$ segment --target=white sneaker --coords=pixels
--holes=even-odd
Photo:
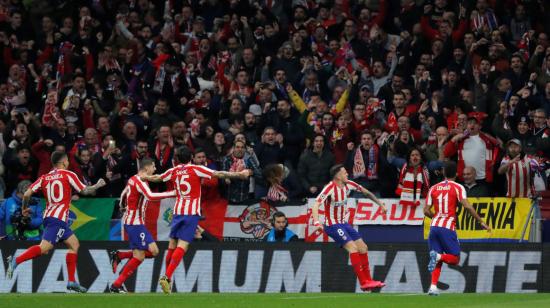
[[[435,286],[431,286],[428,292],[428,295],[431,296],[437,296],[439,295],[439,291],[437,287]]]

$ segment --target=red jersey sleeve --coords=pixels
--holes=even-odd
[[[353,190],[360,190],[361,188],[361,186],[355,182],[350,180],[349,179],[346,183],[346,187],[347,185],[348,189]]]
[[[323,189],[316,199],[316,202],[323,203],[331,194],[333,186],[333,185],[332,181],[331,183],[327,184]]]
[[[176,167],[166,170],[161,176],[161,178],[163,182],[167,182],[173,179],[173,172],[175,168]]]
[[[36,181],[29,186],[29,190],[30,189],[35,193],[40,189],[41,189],[42,184],[43,180],[43,176],[40,176]]]
[[[455,186],[456,184],[455,188],[458,201],[460,202],[465,199],[467,198],[466,190],[465,189],[463,185],[456,183]]]
[[[433,204],[432,196],[434,189],[435,186],[433,186],[433,187],[429,189],[426,200],[426,204],[430,206],[434,205]]]
[[[196,175],[202,178],[205,178],[209,179],[211,178],[214,172],[214,171],[204,166],[202,166],[196,165],[198,166],[194,166],[193,170],[194,170]]]
[[[86,185],[82,183],[76,174],[71,171],[66,170],[66,172],[67,178],[71,186],[78,192],[79,192],[86,188]]]

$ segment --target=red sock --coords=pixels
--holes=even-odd
[[[431,284],[433,285],[437,285],[441,272],[443,262],[437,262],[435,269],[432,271]]]
[[[167,268],[166,272],[166,276],[170,279],[171,279],[173,273],[179,264],[183,257],[185,253],[184,249],[180,247],[177,247],[174,251],[169,265]]]
[[[146,251],[145,254],[145,258],[154,258],[154,256],[150,251]]]
[[[172,256],[174,251],[174,249],[169,248],[168,247],[167,252],[165,259],[166,268],[165,266],[166,270],[167,269],[171,261]]]
[[[350,253],[350,260],[355,273],[361,285],[365,283],[367,279],[362,269],[361,258],[359,254],[360,253],[354,252],[356,253]]]
[[[71,282],[75,282],[75,275],[77,260],[77,254],[69,252],[69,253],[66,254],[66,261],[68,273],[68,281]]]
[[[448,264],[453,265],[455,265],[459,263],[460,257],[455,255],[449,254],[442,254],[440,260],[441,261]]]
[[[362,270],[367,280],[372,280],[371,274],[370,271],[368,255],[368,252],[367,252],[363,254],[359,254],[362,265]]]
[[[134,258],[130,259],[117,279],[113,284],[113,286],[117,287],[121,287],[124,282],[128,277],[132,275],[137,268],[142,262],[142,261],[134,257]]]
[[[131,251],[117,251],[117,255],[120,260],[127,259],[129,259],[133,257],[133,252]]]
[[[39,245],[35,245],[28,248],[28,249],[19,256],[16,258],[16,262],[18,265],[26,261],[37,257],[41,255],[41,249]]]

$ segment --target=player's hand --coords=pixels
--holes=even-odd
[[[483,229],[487,230],[487,231],[490,235],[492,232],[492,231],[491,227],[484,222],[482,222],[481,225]]]
[[[322,224],[318,221],[314,222],[314,227],[315,227],[317,231],[323,231],[323,229],[324,229]]]
[[[387,208],[385,204],[386,203],[381,202],[380,206],[384,214],[387,212]]]
[[[106,181],[102,178],[101,178],[97,181],[96,186],[98,188],[100,188],[106,185]]]

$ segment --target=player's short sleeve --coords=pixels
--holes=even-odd
[[[322,203],[330,196],[332,192],[333,185],[334,184],[330,183],[326,185],[316,199],[316,202]]]
[[[351,190],[360,190],[361,186],[355,182],[350,180],[349,179],[346,183],[347,188]]]
[[[171,168],[167,170],[160,176],[163,182],[167,182],[173,179],[174,172],[175,168]]]
[[[79,192],[86,188],[86,185],[80,181],[80,180],[76,174],[71,171],[66,170],[68,171],[66,171],[67,178],[71,186],[78,192]]]
[[[30,189],[35,193],[40,189],[41,189],[42,184],[43,180],[43,176],[40,176],[36,181],[29,186],[29,190]]]
[[[214,172],[213,170],[207,167],[196,165],[198,166],[194,166],[193,169],[194,170],[196,175],[202,178],[205,178],[210,179],[212,176]]]
[[[456,183],[456,192],[458,201],[460,202],[463,200],[467,198],[467,194],[464,186],[460,184]]]

